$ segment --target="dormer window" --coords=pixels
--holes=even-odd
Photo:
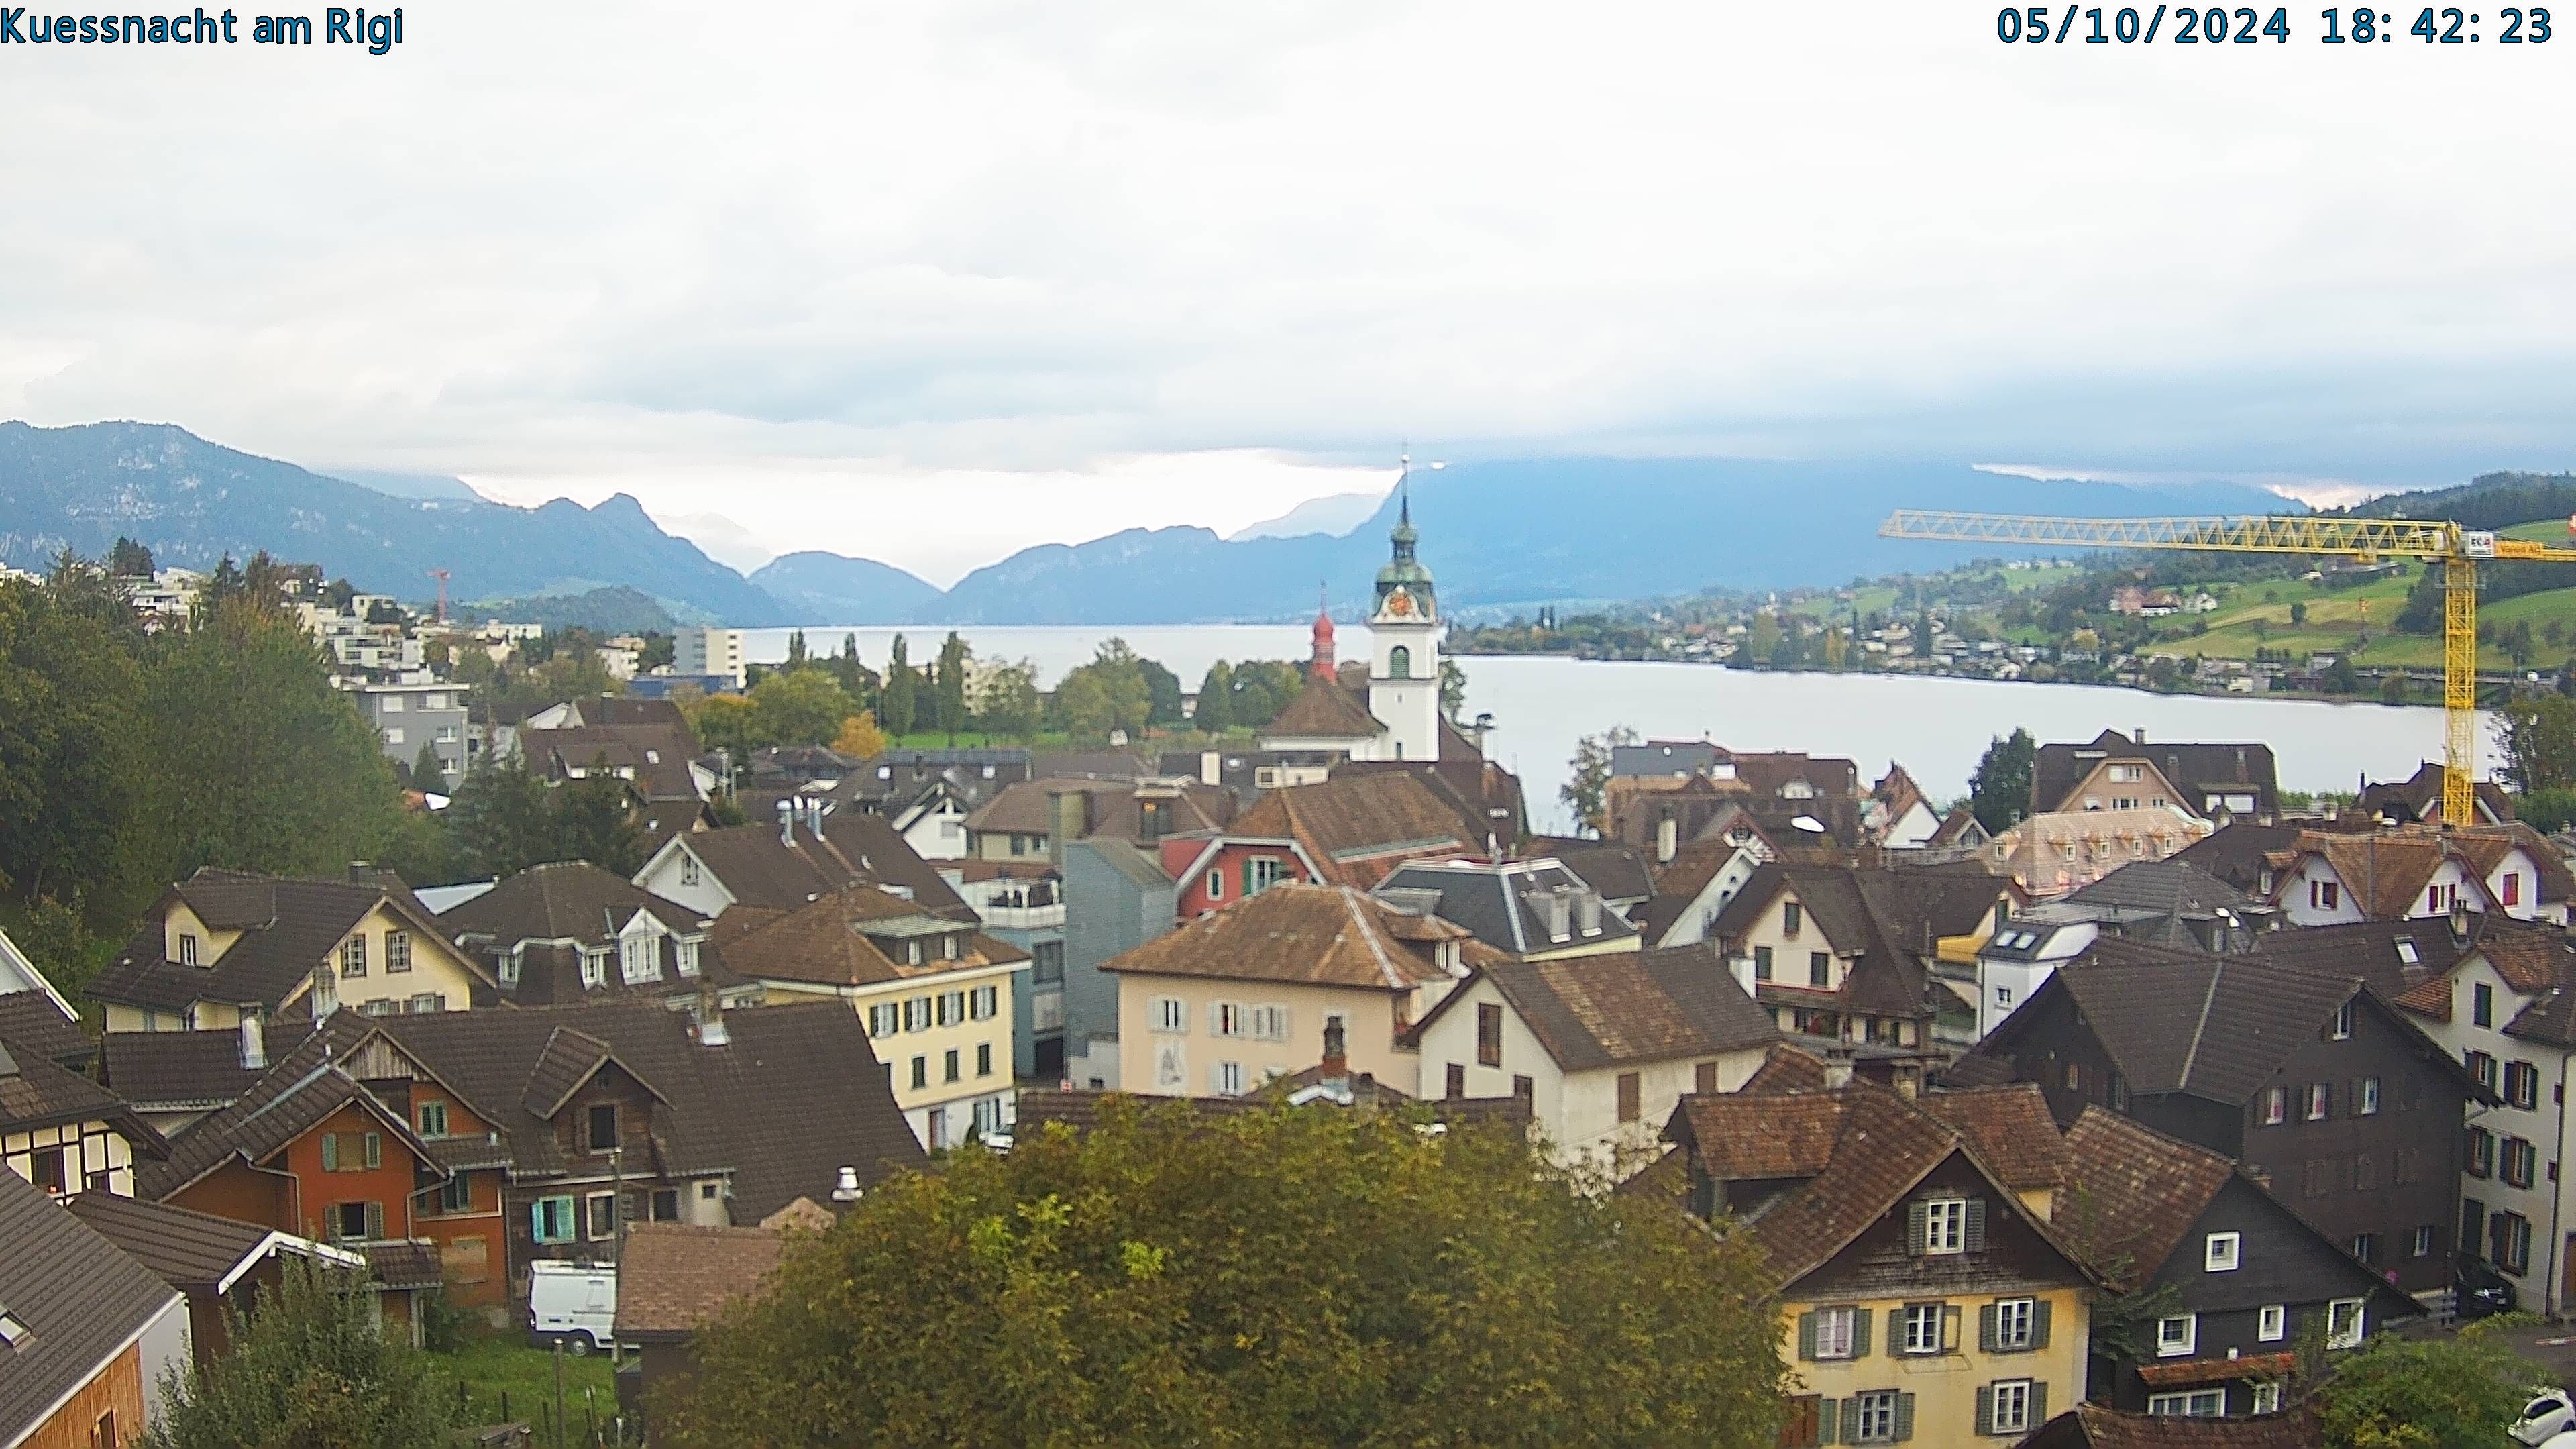
[[[675,950],[677,971],[683,977],[695,977],[699,971],[699,943],[696,939],[682,938],[677,941]]]
[[[1929,1256],[1956,1255],[1975,1250],[1971,1243],[1971,1202],[1963,1197],[1926,1199],[1913,1205],[1914,1230],[1911,1234],[1918,1254]],[[1976,1236],[1982,1237],[1982,1212],[1976,1214]]]
[[[194,933],[181,933],[178,938],[179,960],[182,965],[193,966],[200,964],[199,951],[199,939]]]

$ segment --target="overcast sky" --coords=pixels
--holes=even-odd
[[[2547,46],[2466,45],[2323,46],[2311,5],[2288,46],[2001,46],[1991,3],[1410,4],[1395,0],[710,5],[412,0],[398,51],[0,47],[11,203],[0,210],[0,414],[54,424],[122,416],[175,422],[228,444],[305,463],[453,472],[513,502],[633,491],[658,515],[744,552],[821,546],[900,562],[940,582],[1027,543],[1179,521],[1233,530],[1313,496],[1381,486],[1402,437],[1426,457],[1585,451],[1932,457],[2101,473],[2258,475],[2319,486],[2449,482],[2481,467],[2568,464],[2576,204],[2566,110],[2576,26]]]

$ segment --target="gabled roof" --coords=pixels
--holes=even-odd
[[[1377,895],[1407,908],[1424,910],[1466,930],[1494,950],[1523,955],[1638,940],[1638,929],[1599,901],[1597,895],[1571,871],[1552,859],[1493,862],[1425,859],[1401,865],[1378,886]],[[1556,936],[1547,903],[1564,900],[1566,935]],[[1580,912],[1586,898],[1599,905],[1597,926],[1587,933]]]
[[[695,752],[695,741],[685,724],[656,723],[590,724],[551,729],[522,729],[517,733],[521,755],[538,774],[561,778],[587,770],[603,758],[612,769],[625,772],[636,794],[650,801],[695,801],[703,798],[689,766]]]
[[[2305,858],[2322,858],[2365,914],[2374,918],[2404,917],[2415,911],[2429,883],[2444,865],[2457,860],[2478,883],[2483,898],[2486,878],[2501,865],[2508,850],[2524,848],[2535,860],[2536,874],[2546,875],[2548,865],[2557,865],[2558,887],[2563,899],[2565,868],[2551,849],[2504,836],[2413,827],[2352,833],[2305,831],[2288,845],[2268,853],[2264,860],[2276,873],[2274,899],[2291,886],[2289,871]],[[2546,899],[2548,882],[2535,879],[2535,893]]]
[[[308,981],[342,939],[381,904],[433,943],[451,945],[436,919],[397,877],[388,872],[371,872],[356,880],[283,878],[206,867],[171,888],[146,916],[133,938],[92,984],[89,995],[101,1001],[176,1011],[200,1000],[278,1007]],[[165,921],[172,903],[182,902],[212,929],[243,932],[218,958],[192,967],[166,959]],[[465,966],[487,986],[492,984],[481,966],[467,958]]]
[[[1687,902],[1696,897],[1743,848],[1723,839],[1704,839],[1679,844],[1671,860],[1656,870],[1653,884],[1655,896]]]
[[[1061,794],[1087,796],[1083,836],[1105,835],[1128,839],[1148,839],[1146,804],[1152,800],[1162,813],[1160,834],[1173,835],[1222,828],[1233,816],[1233,797],[1228,791],[1194,781],[1143,781],[1130,777],[1073,777],[1053,776],[1018,782],[1000,791],[966,818],[964,828],[976,834],[1010,833],[1051,836],[1057,827],[1054,796]]]
[[[530,1068],[519,1102],[534,1117],[551,1118],[599,1069],[615,1059],[615,1052],[608,1044],[568,1023],[556,1027]],[[662,1096],[648,1082],[621,1063],[656,1099]]]
[[[2088,1105],[2064,1136],[2071,1173],[2069,1200],[2055,1219],[2070,1242],[2120,1291],[2131,1291],[2156,1275],[2235,1170],[2231,1160],[2149,1129],[2127,1117]]]
[[[2042,1220],[2023,1207],[2016,1190],[2054,1185],[2034,1179],[2027,1163],[2005,1172],[1986,1158],[1975,1135],[1962,1131],[1927,1108],[1872,1085],[1858,1084],[1833,1091],[1779,1096],[1693,1095],[1682,1098],[1666,1134],[1689,1149],[1707,1175],[1720,1181],[1787,1182],[1786,1190],[1731,1220],[1766,1257],[1769,1280],[1785,1289],[1826,1263],[1901,1203],[1906,1195],[1953,1156],[1963,1158],[1997,1190],[1987,1212],[2016,1216],[2088,1282],[2095,1278]],[[2018,1106],[1955,1108],[1964,1115],[2018,1115]]]
[[[350,1268],[366,1266],[363,1256],[278,1231],[172,1205],[91,1190],[66,1199],[65,1206],[82,1221],[171,1286],[185,1291],[228,1292],[246,1273],[276,1252],[284,1251]]]
[[[240,1033],[228,1030],[149,1032],[107,1032],[100,1040],[101,1079],[126,1102],[156,1108],[217,1107],[238,1099],[266,1070],[243,1067]]]
[[[732,1301],[756,1293],[763,1279],[777,1266],[786,1242],[786,1233],[764,1227],[713,1227],[654,1221],[630,1226],[620,1259],[615,1331],[620,1339],[657,1343],[683,1341],[708,1325]]]
[[[2295,821],[2267,824],[2240,819],[2187,846],[2169,858],[2194,865],[2237,890],[2251,894],[2260,890],[2264,871],[2270,867],[2267,856],[2296,842],[2307,827]]]
[[[2177,919],[2208,919],[2222,912],[2243,913],[2256,906],[2253,898],[2187,861],[2177,859],[2133,861],[2068,894],[2066,901],[2156,914]]]
[[[77,1071],[94,1053],[95,1047],[75,1017],[67,1017],[48,993],[32,991],[0,993],[0,1040],[21,1053],[38,1055]]]
[[[1431,855],[1471,853],[1482,849],[1482,835],[1470,836],[1457,808],[1413,773],[1387,772],[1338,776],[1321,782],[1268,790],[1235,819],[1228,833],[1246,836],[1297,840],[1306,847],[1332,884],[1371,888],[1405,860]]]
[[[973,913],[951,887],[882,817],[853,809],[835,809],[825,816],[821,834],[800,823],[783,834],[775,824],[750,824],[676,836],[664,850],[684,849],[695,855],[738,904],[790,910],[850,884],[903,886],[929,913],[972,921]]]
[[[1739,1093],[1759,1095],[1825,1091],[1831,1086],[1828,1067],[1823,1059],[1799,1047],[1784,1042],[1769,1048],[1762,1065],[1739,1089]]]
[[[2266,932],[2257,938],[2256,949],[2268,961],[2293,969],[2363,977],[2379,994],[2412,1006],[2406,995],[2446,974],[2472,952],[2485,952],[2510,979],[2552,980],[2555,967],[2547,958],[2563,944],[2562,932],[2545,922],[2521,922],[2497,912],[2470,912],[2464,934],[2455,934],[2449,919],[2382,919]]]
[[[1537,852],[1558,861],[1609,901],[1641,901],[1656,894],[1650,853],[1635,846],[1617,842],[1539,842]]]
[[[2187,806],[2197,812],[2209,793],[2250,793],[2256,796],[2258,810],[2270,810],[2277,797],[2276,765],[2271,747],[2261,743],[2140,743],[2117,731],[2107,729],[2089,743],[2041,745],[2033,761],[2032,812],[2046,813],[2064,808],[2067,797],[2105,759],[2141,760],[2154,766],[2170,783],[2190,794]]]
[[[0,1276],[0,1311],[27,1331],[14,1347],[0,1342],[0,1444],[24,1441],[67,1398],[102,1373],[110,1361],[180,1300],[178,1292],[60,1205],[10,1171],[0,1172]]]
[[[2002,877],[1960,871],[1812,866],[1768,862],[1759,866],[1714,922],[1711,935],[1731,944],[1745,937],[1785,893],[1794,892],[1806,915],[1836,953],[1851,962],[1840,996],[1849,1009],[1889,1016],[1919,1015],[1927,1009],[1925,959],[1935,954],[1940,938],[1977,933],[1989,923],[1998,897],[2012,893],[2011,883]]]
[[[718,919],[711,941],[721,950],[729,971],[738,978],[855,986],[1029,960],[1029,952],[977,930],[967,923],[926,913],[920,905],[866,885],[852,885],[786,911],[737,906]],[[955,943],[953,954],[926,947],[923,965],[911,966],[905,940]]]
[[[1477,973],[1493,985],[1561,1070],[1571,1072],[1745,1050],[1781,1040],[1771,1016],[1743,993],[1716,949],[1704,943],[1661,950],[1615,953],[1538,962],[1497,961]],[[1413,1041],[1468,993],[1472,980],[1449,993],[1408,1034]]]
[[[1446,941],[1459,944],[1462,970],[1496,959],[1491,953],[1474,954],[1466,932],[1437,918],[1409,913],[1348,887],[1283,882],[1182,926],[1103,963],[1100,969],[1113,973],[1271,981],[1410,993],[1424,982],[1452,980],[1452,973],[1439,964],[1437,947]]]
[[[553,862],[529,867],[441,914],[439,921],[454,939],[484,938],[502,950],[522,940],[576,941],[604,945],[640,911],[652,916],[668,930],[683,935],[703,933],[709,923],[695,911],[654,894],[587,861]]]
[[[2192,1417],[2121,1412],[2103,1405],[2083,1403],[2055,1417],[2022,1442],[2021,1449],[2323,1449],[2323,1430],[2313,1408],[2305,1403],[2274,1414],[2241,1418]]]
[[[2067,1181],[2071,1155],[2052,1118],[2045,1098],[2036,1084],[2018,1083],[1984,1088],[1926,1092],[1913,1099],[1916,1107],[1946,1124],[1972,1146],[2001,1184],[2018,1191],[2057,1188]]]
[[[96,1120],[108,1121],[131,1140],[138,1157],[159,1157],[167,1150],[161,1136],[142,1121],[122,1099],[38,1054],[16,1050],[6,1040],[0,1040],[0,1131],[19,1132]]]
[[[353,1079],[329,1053],[301,1048],[262,1076],[240,1099],[188,1127],[172,1142],[168,1160],[135,1170],[135,1195],[154,1200],[167,1199],[233,1161],[261,1164],[347,1106],[376,1119],[382,1131],[424,1162],[433,1161],[429,1149],[411,1128],[405,1113],[392,1110]]]
[[[2439,820],[2444,792],[2444,769],[2440,763],[2427,761],[2407,780],[2396,782],[2364,782],[2354,806],[2359,813],[2406,822]],[[2492,780],[2474,781],[2475,798],[2484,811],[2478,817],[2510,822],[2517,817],[2512,797]]]
[[[1373,717],[1360,696],[1334,683],[1313,681],[1257,731],[1260,737],[1371,739],[1385,732],[1385,726]]]

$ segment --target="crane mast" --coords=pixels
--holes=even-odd
[[[2468,529],[2450,521],[2282,515],[2139,518],[2075,518],[1898,509],[1880,528],[1882,536],[1947,542],[2351,557],[2365,562],[2388,558],[2410,558],[2441,566],[2444,590],[2444,686],[2445,728],[2443,823],[2455,826],[2473,821],[2476,756],[2476,598],[2479,560],[2486,558],[2576,563],[2576,548],[2551,546]]]

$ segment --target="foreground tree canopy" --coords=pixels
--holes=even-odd
[[[1424,1130],[1396,1115],[1289,1107],[1222,1117],[1110,1098],[1095,1130],[1078,1138],[1058,1124],[1021,1137],[1006,1157],[968,1148],[882,1186],[834,1230],[794,1245],[768,1289],[701,1336],[704,1373],[682,1397],[656,1406],[656,1441],[698,1446],[1223,1444],[1742,1445],[1773,1441],[1782,1379],[1775,1313],[1743,1248],[1720,1244],[1664,1204],[1577,1195],[1508,1128]]]
[[[259,1294],[249,1316],[230,1315],[232,1351],[205,1367],[160,1384],[167,1410],[139,1443],[143,1449],[419,1449],[443,1449],[453,1443],[451,1394],[426,1355],[381,1334],[366,1285],[287,1257],[281,1283]]]

